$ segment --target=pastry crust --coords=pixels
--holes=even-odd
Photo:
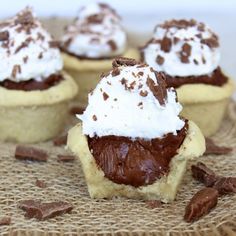
[[[234,90],[235,86],[233,80],[229,79],[227,83],[222,86],[216,86],[204,84],[187,84],[180,87],[176,89],[179,102],[183,105],[183,109],[181,115],[186,118],[195,122],[203,132],[204,136],[208,137],[216,133],[220,126],[223,119],[231,96]]]
[[[228,82],[222,86],[216,86],[204,84],[189,84],[183,85],[176,89],[177,93],[177,96],[180,103],[185,105],[186,104],[201,103],[214,102],[223,100],[230,97],[235,89],[235,85],[232,79],[228,79]]]
[[[116,196],[147,200],[156,199],[166,202],[174,201],[178,187],[186,170],[186,167],[188,160],[201,156],[205,150],[205,140],[200,130],[193,122],[189,121],[189,126],[186,137],[178,152],[172,159],[170,163],[170,171],[168,175],[157,180],[153,184],[136,188],[132,186],[121,184],[116,184],[104,176],[104,172],[100,169],[98,167],[92,154],[89,149],[86,136],[82,134],[82,127],[80,123],[69,131],[68,136],[67,147],[80,159],[86,180],[91,198],[111,198]]]
[[[99,59],[95,60],[81,59],[81,60],[77,58],[66,53],[61,52],[64,63],[64,68],[69,70],[84,71],[99,71],[108,70],[111,68],[112,62],[114,58],[108,59]],[[139,52],[138,50],[133,48],[129,48],[122,56],[130,58],[139,59]]]
[[[49,105],[57,103],[66,101],[72,99],[76,95],[78,91],[78,87],[74,80],[67,73],[63,72],[62,73],[64,80],[60,81],[57,85],[53,86],[48,89],[44,90],[25,91],[19,90],[10,90],[0,86],[0,106],[2,107],[33,106],[38,106]]]
[[[34,143],[48,140],[56,136],[63,130],[66,119],[68,115],[68,101],[72,99],[76,95],[78,88],[72,78],[65,73],[63,73],[64,80],[60,81],[57,85],[51,87],[45,90],[30,91],[10,90],[0,86],[0,140],[5,141],[25,143]]]

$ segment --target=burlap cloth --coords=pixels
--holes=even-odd
[[[15,144],[0,144],[0,218],[6,215],[11,216],[12,222],[10,226],[0,226],[0,235],[30,235],[39,236],[70,235],[95,234],[146,235],[236,235],[236,195],[225,196],[220,199],[216,208],[208,215],[193,224],[184,223],[183,219],[184,211],[186,204],[193,194],[203,186],[193,180],[189,170],[186,175],[177,197],[176,201],[171,204],[164,204],[160,207],[155,209],[148,209],[145,202],[125,199],[103,200],[98,201],[90,199],[87,190],[82,171],[78,160],[72,163],[61,163],[57,162],[57,154],[62,154],[69,153],[62,147],[54,147],[51,142],[36,145],[48,151],[50,157],[48,163],[35,163],[18,161],[14,157]],[[30,220],[24,218],[24,212],[17,208],[17,202],[26,199],[40,199],[44,201],[64,200],[73,204],[74,208],[71,214],[68,214],[45,221]],[[236,149],[236,113],[235,104],[231,103],[229,109],[228,116],[225,120],[220,130],[213,138],[222,145],[230,146]],[[234,151],[231,155],[215,155],[203,156],[200,160],[213,168],[219,174],[230,176],[231,175],[236,175],[236,155]],[[35,186],[35,182],[36,178],[46,181],[48,186],[45,190]]]

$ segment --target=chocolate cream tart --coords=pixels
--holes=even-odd
[[[82,107],[86,107],[88,102],[88,95],[91,90],[95,88],[100,79],[100,75],[105,71],[108,71],[114,57],[122,55],[126,57],[136,58],[140,57],[137,49],[127,47],[127,36],[121,24],[121,18],[111,7],[106,4],[100,3],[91,3],[84,6],[79,10],[78,15],[73,24],[67,26],[61,43],[61,50],[64,61],[64,68],[75,80],[79,86],[80,90],[78,94],[76,103]]]
[[[62,69],[63,65],[59,49],[55,47],[55,44],[48,32],[44,28],[32,12],[31,8],[26,8],[14,17],[0,24],[0,62],[1,60],[0,74],[0,141],[9,141],[25,143],[33,143],[47,140],[52,138],[62,131],[67,116],[68,102],[77,94],[77,85]]]
[[[165,73],[167,86],[176,88],[179,101],[183,106],[183,110],[181,114],[185,117],[194,121],[201,129],[205,136],[212,136],[219,128],[226,111],[227,106],[234,89],[233,81],[222,71],[219,64],[220,58],[219,40],[217,35],[208,28],[205,24],[192,20],[171,20],[155,26],[153,38],[147,42],[145,46],[141,49],[142,60],[157,70]]]
[[[179,186],[186,169],[187,162],[202,155],[205,150],[205,140],[199,128],[191,121],[180,117],[181,106],[177,101],[175,89],[166,87],[164,74],[157,72],[147,65],[138,63],[132,59],[118,57],[113,62],[113,70],[103,75],[96,88],[89,95],[89,103],[83,114],[77,116],[82,122],[77,125],[69,131],[67,145],[72,152],[80,159],[86,180],[89,193],[92,198],[110,198],[118,196],[139,199],[158,199],[164,202],[174,201]]]

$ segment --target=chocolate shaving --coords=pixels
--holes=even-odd
[[[34,18],[30,10],[29,9],[25,9],[23,12],[23,13],[17,15],[17,19],[15,20],[15,24],[21,24],[26,26],[29,25],[33,25],[34,23]]]
[[[58,162],[71,162],[75,160],[75,156],[71,155],[62,155],[58,154],[57,156],[58,158]]]
[[[53,40],[55,41],[50,41],[49,44],[50,47],[53,48],[59,48],[60,47],[60,43],[61,42],[57,41]]]
[[[114,67],[116,68],[113,68],[111,75],[114,77],[119,75],[120,73],[120,71],[118,67]]]
[[[83,113],[85,109],[85,108],[77,106],[75,106],[70,109],[70,114],[73,115],[79,114],[83,114]]]
[[[42,180],[36,179],[35,185],[40,188],[46,188],[47,186],[47,184]]]
[[[103,99],[106,101],[109,97],[109,95],[107,93],[103,92]]]
[[[16,48],[15,53],[16,54],[17,53],[22,49],[28,46],[31,41],[32,41],[32,38],[30,37],[28,38],[20,45]]]
[[[9,225],[11,224],[11,218],[6,216],[1,218],[0,219],[0,226]]]
[[[195,59],[193,59],[194,64],[197,65],[199,64],[197,60]]]
[[[28,56],[27,56],[23,57],[24,64],[25,62],[26,64],[28,60]]]
[[[108,41],[107,42],[107,43],[110,47],[112,51],[113,51],[117,50],[117,46],[114,40],[110,40]]]
[[[192,49],[191,45],[187,44],[189,43],[184,43],[182,47],[182,53],[187,56],[190,56],[191,55],[191,51]]]
[[[209,155],[207,154],[211,154],[220,155],[227,154],[231,153],[233,149],[229,147],[221,146],[217,146],[219,145],[215,144],[213,140],[209,138],[206,138],[206,150],[204,154]]]
[[[197,220],[204,215],[208,214],[217,204],[218,198],[218,192],[216,189],[212,188],[204,188],[196,193],[192,198],[186,207],[185,211],[184,220],[187,222],[193,222]]]
[[[39,161],[46,162],[48,158],[48,154],[43,150],[37,148],[25,146],[18,145],[15,150],[15,158],[20,160],[24,160]]]
[[[145,74],[141,71],[139,71],[138,74],[138,76],[143,76]]]
[[[0,33],[0,41],[5,41],[9,39],[9,32],[7,31],[3,31],[1,32]]]
[[[141,90],[139,94],[141,95],[139,96],[145,97],[149,94],[147,93],[149,92]]]
[[[95,115],[93,115],[92,118],[94,121],[97,121],[97,116]]]
[[[161,41],[161,50],[167,53],[170,52],[172,44],[171,39],[167,37],[164,37]]]
[[[164,58],[162,56],[158,55],[157,54],[156,61],[158,65],[162,65],[164,62]]]
[[[55,138],[53,141],[54,146],[59,146],[66,145],[67,141],[67,134],[65,135],[63,135]]]
[[[218,179],[215,183],[213,187],[214,188],[218,190],[219,194],[223,195],[224,194],[232,193],[236,193],[236,177],[222,177]]]
[[[176,44],[180,41],[180,38],[176,37],[175,36],[173,40],[175,45]]]
[[[25,217],[30,218],[35,218],[39,220],[44,220],[58,216],[63,214],[68,213],[73,209],[73,207],[70,203],[61,201],[46,203],[41,203],[41,201],[31,200],[25,200],[19,202],[18,207],[26,212],[25,215]]]
[[[117,57],[113,60],[112,64],[113,68],[123,66],[133,66],[138,64],[138,62],[134,59],[132,59],[124,57]]]
[[[21,73],[21,66],[19,65],[14,65],[13,69],[12,70],[11,76],[14,78],[16,78],[16,75],[19,73]]]
[[[162,204],[161,201],[157,200],[149,200],[145,202],[146,206],[151,209],[153,209],[161,207]]]
[[[179,20],[174,20],[166,21],[162,24],[158,25],[161,27],[165,29],[171,28],[174,27],[179,29],[184,28],[195,26],[198,23],[193,19],[189,20],[181,19]]]
[[[213,48],[219,47],[218,37],[216,36],[214,37],[213,37],[205,39],[201,39],[201,43],[206,44],[208,47]]]
[[[38,56],[38,59],[42,59],[43,57],[43,52],[40,52]]]
[[[191,169],[192,171],[192,176],[197,180],[204,184],[204,185],[208,187],[212,187],[214,185],[218,178],[214,172],[210,169],[203,163],[202,162],[198,162],[196,165],[192,165]]]
[[[89,23],[97,24],[101,24],[102,23],[104,18],[102,14],[93,14],[95,15],[91,15],[86,18],[88,23],[91,24]]]

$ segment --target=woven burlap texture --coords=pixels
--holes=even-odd
[[[57,162],[57,154],[65,154],[70,152],[61,147],[55,147],[51,142],[34,145],[48,151],[50,157],[48,163],[35,163],[15,160],[14,156],[15,144],[0,144],[0,218],[4,216],[11,216],[12,222],[10,226],[0,226],[0,235],[15,235],[19,236],[24,235],[44,236],[69,235],[91,235],[98,234],[111,235],[115,234],[122,235],[199,235],[236,235],[236,195],[230,195],[220,198],[217,207],[209,214],[193,224],[188,224],[183,221],[184,210],[187,203],[194,193],[204,186],[192,179],[191,174],[189,170],[191,163],[190,163],[176,200],[171,204],[163,204],[160,208],[152,209],[147,208],[145,202],[125,199],[103,200],[93,200],[89,197],[80,164],[78,160],[72,163],[61,163]],[[21,200],[27,199],[40,199],[47,202],[57,200],[64,200],[73,204],[74,208],[71,214],[67,214],[45,221],[39,221],[32,219],[25,219],[23,211],[17,208],[17,203]],[[235,104],[231,103],[229,109],[228,116],[225,120],[219,132],[213,137],[215,141],[223,145],[233,147],[236,151],[236,108]],[[236,155],[234,150],[233,153],[228,155],[210,155],[201,157],[200,160],[211,167],[219,174],[229,176],[236,175]],[[45,190],[34,185],[37,178],[46,182],[48,186]]]

